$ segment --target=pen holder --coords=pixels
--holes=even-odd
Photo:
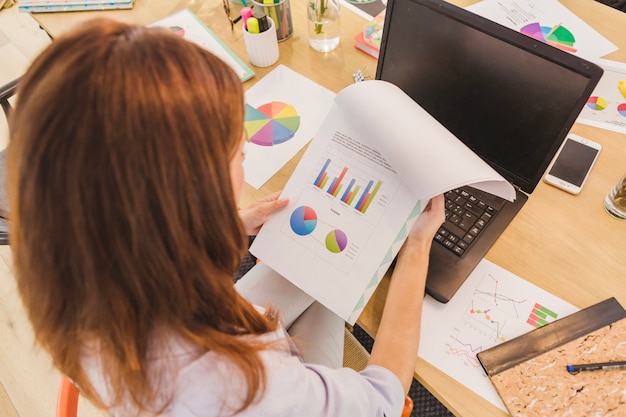
[[[254,10],[262,11],[266,16],[274,21],[276,26],[276,34],[278,42],[284,41],[292,36],[293,32],[293,27],[290,6],[290,0],[251,0],[253,5]]]
[[[244,28],[242,28],[244,40],[250,63],[255,66],[260,67],[266,67],[272,65],[278,60],[279,52],[276,34],[276,28],[272,19],[268,17],[269,29],[260,33],[250,33]]]

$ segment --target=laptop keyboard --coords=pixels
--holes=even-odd
[[[498,210],[470,193],[466,188],[458,188],[445,193],[445,213],[446,219],[444,223],[436,233],[434,240],[452,252],[460,257],[464,254],[492,219]]]

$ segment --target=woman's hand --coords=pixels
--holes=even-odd
[[[239,210],[239,214],[245,229],[247,235],[252,236],[256,235],[262,226],[272,213],[287,206],[288,202],[288,199],[279,199],[280,191],[278,191],[267,196],[259,200],[248,207]]]
[[[445,220],[444,199],[444,195],[438,195],[431,199],[424,210],[420,215],[409,233],[407,240],[405,245],[430,245],[435,234]]]

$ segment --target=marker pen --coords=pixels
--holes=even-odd
[[[626,368],[626,361],[618,361],[614,362],[594,363],[587,364],[567,365],[566,370],[571,373],[575,373],[580,371],[603,370],[617,369]]]
[[[255,34],[256,34],[260,33],[259,22],[258,18],[253,17],[249,17],[246,22],[247,22],[247,29],[248,33]]]

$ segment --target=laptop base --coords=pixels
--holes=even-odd
[[[485,255],[497,239],[519,211],[528,199],[527,195],[517,190],[515,201],[504,204],[500,211],[485,229],[469,250],[461,258],[434,241],[430,253],[429,266],[426,285],[426,292],[438,301],[444,303],[448,302],[476,266]],[[495,198],[485,193],[486,198]]]

